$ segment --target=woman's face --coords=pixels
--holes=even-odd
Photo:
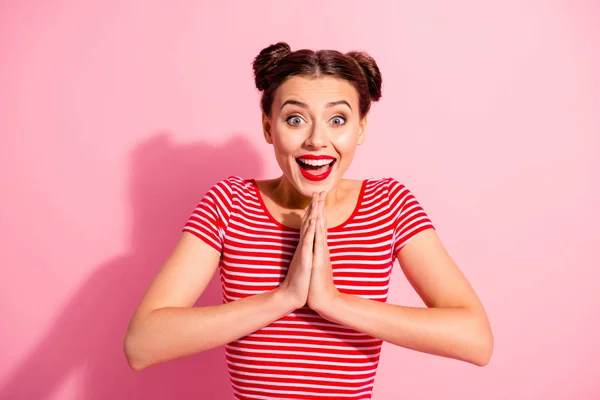
[[[287,80],[277,89],[272,106],[270,119],[263,115],[263,127],[266,141],[273,145],[277,161],[288,181],[305,197],[311,197],[313,192],[325,191],[330,192],[339,182],[352,161],[357,146],[363,142],[366,125],[366,118],[360,118],[358,93],[352,85],[345,80],[327,76],[312,78],[293,76]]]

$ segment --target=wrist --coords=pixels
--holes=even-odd
[[[305,305],[303,304],[299,305],[299,302],[287,288],[284,284],[272,290],[273,300],[275,304],[285,309],[286,311],[286,315]]]
[[[337,288],[333,287],[328,293],[322,295],[310,302],[309,307],[312,309],[324,318],[330,320],[330,316],[335,314],[333,310],[334,310],[336,302],[341,298],[341,294]]]

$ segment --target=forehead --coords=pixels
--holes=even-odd
[[[358,106],[358,93],[354,87],[346,80],[329,76],[314,77],[292,76],[285,81],[276,91],[274,101],[275,104],[280,104],[289,99],[299,100],[311,106],[318,107],[327,103],[340,100],[347,100],[356,110]]]

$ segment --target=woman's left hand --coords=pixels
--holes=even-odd
[[[332,269],[327,241],[327,225],[325,213],[325,192],[320,192],[319,198],[313,255],[313,259],[308,297],[308,306],[319,313],[324,310],[339,293],[338,289],[334,285]]]

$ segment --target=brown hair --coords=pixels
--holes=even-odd
[[[359,96],[360,118],[368,113],[372,102],[380,99],[382,79],[380,71],[374,59],[366,53],[354,51],[344,54],[335,50],[322,50],[316,51],[305,49],[292,52],[289,45],[284,42],[279,42],[263,49],[253,61],[254,78],[257,89],[263,92],[261,100],[261,108],[267,116],[271,116],[271,108],[277,88],[288,78],[295,75],[314,77],[326,75],[344,79],[353,85],[357,91]]]

